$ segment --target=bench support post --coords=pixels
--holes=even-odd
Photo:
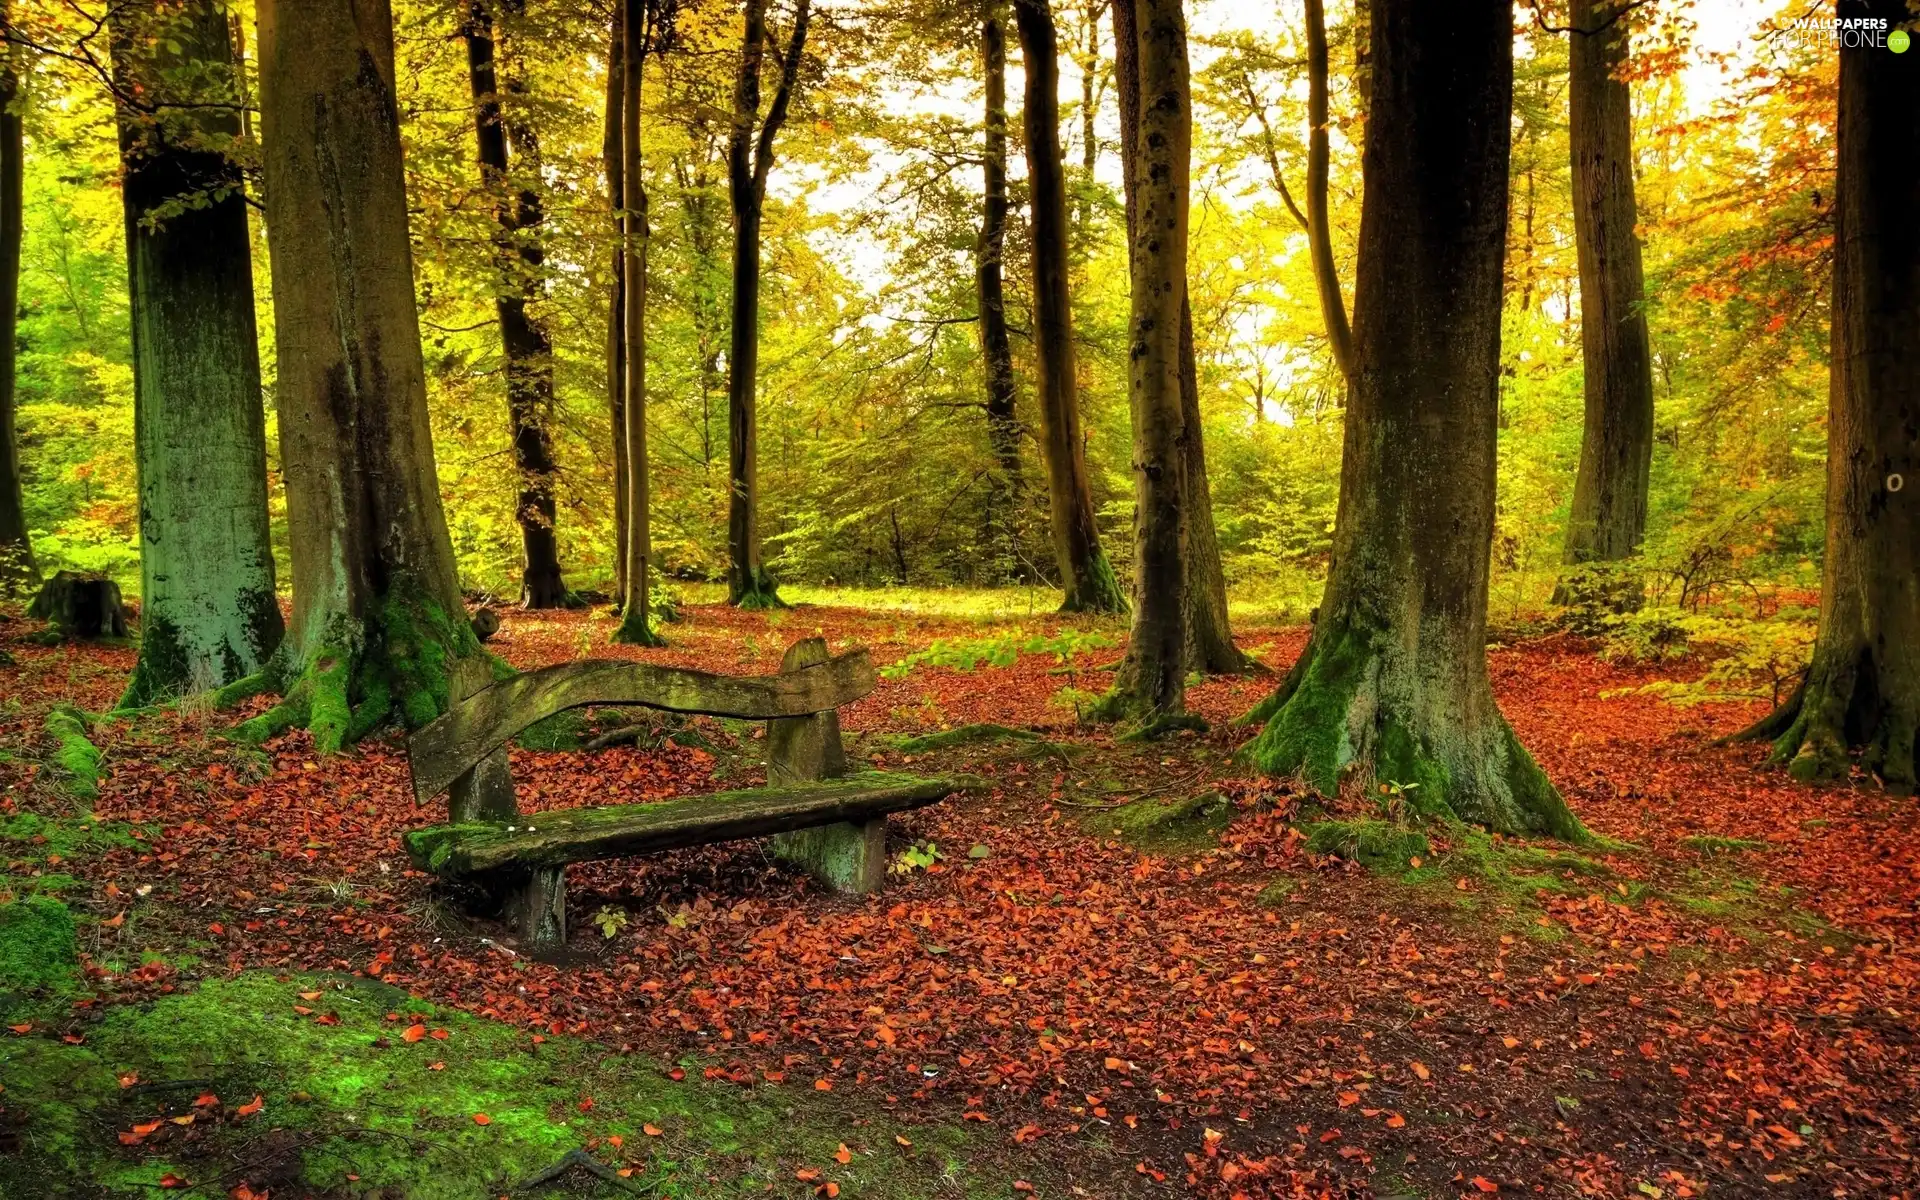
[[[519,935],[523,946],[535,951],[561,949],[566,944],[566,898],[563,865],[532,867],[507,897],[505,915]]]
[[[884,816],[858,823],[842,822],[772,837],[774,855],[803,868],[835,892],[863,894],[878,890],[884,881],[886,862]],[[831,710],[809,716],[769,720],[767,734],[768,780],[770,786],[838,778],[848,774],[837,711]],[[829,651],[823,638],[807,638],[794,643],[783,657],[782,672],[790,672],[828,661]]]

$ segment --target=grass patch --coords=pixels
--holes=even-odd
[[[0,1189],[11,1195],[54,1195],[73,1180],[89,1180],[102,1195],[146,1194],[169,1173],[220,1194],[251,1176],[290,1193],[365,1194],[382,1188],[420,1200],[497,1195],[591,1141],[600,1162],[631,1169],[636,1192],[686,1199],[785,1192],[799,1167],[811,1167],[850,1195],[890,1200],[990,1193],[973,1140],[957,1126],[898,1127],[885,1115],[844,1099],[821,1101],[799,1087],[747,1089],[701,1082],[703,1062],[686,1060],[685,1081],[674,1081],[661,1065],[564,1036],[536,1045],[525,1031],[423,1003],[392,987],[349,976],[250,973],[141,1006],[110,1009],[78,1047],[48,1036],[12,1037],[0,1058],[0,1102],[21,1128],[21,1153],[0,1161]],[[171,1124],[204,1092],[220,1097],[189,1126]],[[160,1118],[163,1123],[133,1146],[121,1146],[114,1134]],[[408,1043],[402,1035],[414,1020],[447,1035]],[[258,1096],[263,1107],[244,1118],[232,1110]],[[136,1072],[141,1086],[123,1089],[116,1076]],[[851,1163],[834,1161],[842,1142],[852,1151]],[[578,1171],[560,1185],[592,1182]]]
[[[29,811],[0,817],[0,860],[17,857],[41,860],[57,857],[63,862],[116,849],[134,849],[142,843],[132,836],[133,827],[120,822],[98,821],[87,815],[64,818],[52,818]]]
[[[1008,741],[1023,742],[1037,742],[1042,739],[1036,733],[991,723],[979,723],[924,735],[900,737],[893,740],[892,748],[899,752],[915,754],[959,747]]]

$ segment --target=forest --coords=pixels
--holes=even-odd
[[[1920,1190],[1920,849],[1914,837],[1920,655],[1920,52],[1919,0],[0,0],[0,1197],[662,1198],[1898,1197]]]

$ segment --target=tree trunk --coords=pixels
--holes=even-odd
[[[24,513],[17,433],[16,402],[17,336],[19,283],[24,217],[24,175],[22,119],[15,106],[19,101],[18,56],[23,52],[8,42],[0,50],[0,148],[0,596],[13,596],[32,588],[39,577]],[[12,32],[10,0],[0,0],[0,32]]]
[[[445,711],[453,662],[482,653],[462,606],[431,444],[413,277],[394,77],[392,23],[388,0],[260,0],[259,23],[265,175],[276,322],[279,404],[294,576],[293,635],[275,662],[283,703],[241,728],[256,739],[297,723],[311,727],[318,750],[327,753],[396,717],[415,727]]]
[[[1081,430],[1071,320],[1065,179],[1059,128],[1057,43],[1049,0],[1012,0],[1026,79],[1024,121],[1030,193],[1035,342],[1053,540],[1065,595],[1061,612],[1127,612],[1127,602],[1099,542]]]
[[[1505,0],[1467,0],[1441,7],[1426,0],[1372,0],[1373,119],[1368,126],[1354,329],[1357,370],[1347,415],[1332,568],[1311,639],[1278,691],[1252,715],[1267,726],[1243,753],[1269,775],[1299,775],[1327,796],[1349,781],[1370,796],[1378,783],[1405,785],[1417,810],[1469,820],[1508,833],[1584,838],[1585,832],[1502,718],[1493,699],[1485,658],[1486,610],[1495,496],[1502,273],[1507,211],[1512,65],[1511,10]]]
[[[285,627],[276,595],[268,510],[265,434],[244,181],[237,166],[207,144],[238,134],[238,122],[222,104],[235,102],[233,45],[221,6],[201,0],[180,8],[151,1],[115,10],[112,32],[114,71],[120,90],[143,101],[118,108],[133,356],[142,574],[141,651],[122,705],[139,707],[162,697],[217,688],[260,671],[281,643]],[[193,105],[152,110],[153,102]],[[179,81],[190,74],[192,92],[182,92]]]
[[[653,647],[664,643],[651,628],[650,575],[650,483],[647,435],[646,328],[649,241],[648,204],[642,171],[641,106],[647,31],[646,0],[625,0],[622,54],[622,249],[622,338],[624,442],[626,446],[627,526],[621,620],[612,641]]]
[[[1571,0],[1569,89],[1571,165],[1580,291],[1585,410],[1582,450],[1564,548],[1567,565],[1618,562],[1637,554],[1646,523],[1654,415],[1654,399],[1635,198],[1629,87],[1618,75],[1627,55],[1628,31],[1620,0]],[[1640,589],[1615,581],[1604,589],[1613,604],[1637,607]],[[1555,600],[1568,603],[1586,589],[1563,584]]]
[[[981,39],[985,100],[982,220],[976,245],[976,296],[984,377],[987,430],[997,469],[990,483],[989,536],[1000,542],[1003,561],[1018,573],[1018,515],[1022,478],[1016,410],[1017,393],[1006,313],[1003,272],[1008,210],[1006,169],[1007,157],[1007,118],[1005,92],[1005,34],[1006,0],[984,0]]]
[[[625,418],[624,221],[623,121],[624,93],[624,3],[614,5],[609,55],[603,152],[614,243],[611,265],[607,347],[607,387],[614,472],[614,595],[624,599],[626,588],[627,539],[629,534],[627,455]]]
[[[506,366],[509,421],[520,484],[515,516],[522,534],[523,558],[522,608],[535,609],[561,608],[570,602],[558,562],[555,526],[554,466],[549,425],[554,403],[552,343],[544,325],[530,316],[527,303],[538,296],[544,256],[538,233],[545,218],[538,193],[527,183],[513,196],[509,181],[509,126],[503,114],[502,90],[496,70],[496,43],[490,0],[473,0],[465,31],[471,89],[475,100],[478,155],[483,184],[492,195],[496,221],[494,251],[496,259],[495,304]],[[518,122],[511,131],[524,155],[534,135]]]
[[[1308,40],[1309,90],[1308,104],[1309,132],[1306,209],[1310,254],[1320,307],[1331,350],[1343,377],[1351,383],[1353,372],[1352,336],[1331,244],[1328,191],[1330,153],[1328,127],[1329,59],[1323,0],[1306,0],[1306,25]]]
[[[786,116],[805,43],[810,12],[808,0],[799,0],[793,30],[782,63],[780,81],[764,121],[760,117],[760,74],[768,32],[765,19],[765,0],[746,0],[744,30],[728,156],[730,198],[734,221],[732,320],[728,378],[730,470],[729,540],[729,602],[744,608],[786,607],[775,591],[775,581],[762,565],[758,525],[757,434],[757,377],[761,228],[766,187],[775,138]]]
[[[1910,793],[1916,784],[1914,742],[1920,719],[1920,517],[1913,497],[1920,494],[1920,242],[1913,237],[1913,215],[1920,207],[1920,72],[1908,59],[1870,45],[1840,49],[1826,532],[1820,624],[1809,673],[1785,706],[1746,734],[1775,737],[1772,760],[1788,763],[1793,776],[1808,781],[1846,778],[1851,747],[1864,747],[1862,765],[1892,791]],[[1907,16],[1903,0],[1841,0],[1839,18],[1882,18],[1896,28]]]
[[[1189,208],[1191,121],[1186,29],[1181,0],[1140,0],[1133,14],[1135,86],[1131,98],[1122,89],[1122,104],[1133,108],[1129,161],[1131,298],[1129,381],[1136,504],[1134,615],[1128,647],[1111,691],[1096,708],[1098,718],[1136,720],[1135,736],[1152,736],[1199,722],[1185,712],[1188,582],[1187,538],[1189,505],[1185,367],[1192,346],[1183,317],[1188,317],[1186,267]]]
[[[1259,663],[1239,650],[1232,640],[1223,567],[1211,503],[1190,305],[1183,291],[1180,319],[1180,396],[1185,425],[1185,478],[1189,493],[1185,507],[1188,574],[1186,610],[1186,660],[1189,668],[1210,674],[1232,674],[1263,670]],[[1135,0],[1111,0],[1115,43],[1115,78],[1120,114],[1125,210],[1131,259],[1138,211],[1135,177],[1138,140],[1140,87]]]

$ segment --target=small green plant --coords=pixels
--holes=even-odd
[[[893,874],[903,875],[926,869],[945,858],[933,841],[915,843],[899,853],[889,868]]]
[[[1402,783],[1395,780],[1380,783],[1378,803],[1383,819],[1396,824],[1405,824],[1412,807],[1411,793],[1419,788],[1417,783]]]
[[[1664,679],[1602,692],[1603,699],[1629,695],[1652,695],[1674,705],[1687,707],[1708,703],[1766,700],[1777,706],[1807,668],[1817,630],[1817,614],[1807,608],[1785,607],[1758,618],[1722,608],[1693,611],[1669,608],[1649,609],[1612,618],[1602,656],[1614,662],[1671,662],[1687,659],[1707,661],[1700,677],[1689,680]]]
[[[601,931],[604,938],[611,939],[629,924],[629,916],[625,910],[616,906],[602,906],[592,915],[591,920]]]
[[[1072,713],[1076,723],[1085,723],[1085,714],[1102,699],[1100,694],[1070,685],[1059,688],[1049,697],[1047,704],[1048,708]]]

